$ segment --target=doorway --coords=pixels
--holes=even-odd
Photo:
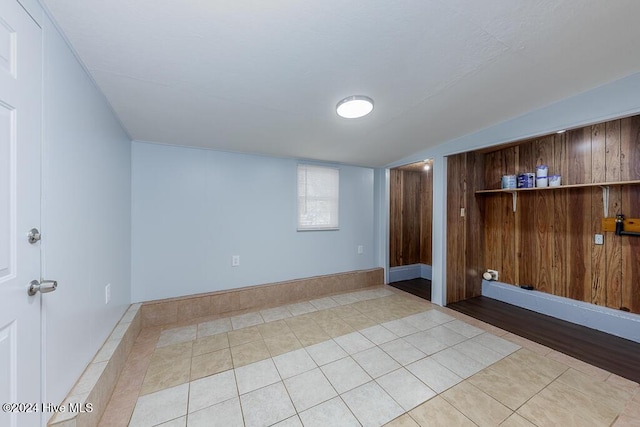
[[[390,285],[426,299],[431,300],[432,235],[433,189],[433,159],[426,160],[390,169],[389,262],[389,279]]]

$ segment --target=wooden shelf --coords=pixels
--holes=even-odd
[[[596,183],[563,185],[555,187],[514,188],[505,188],[489,190],[479,190],[475,192],[476,194],[487,195],[501,193],[508,193],[513,195],[513,212],[516,212],[517,200],[517,194],[518,192],[554,190],[576,188],[601,187],[603,192],[603,199],[604,217],[608,217],[608,208],[609,188],[610,186],[633,185],[640,185],[640,180],[631,180],[629,181],[619,181]]]
[[[507,193],[534,191],[555,190],[573,188],[596,187],[602,187],[626,185],[640,185],[640,180],[632,180],[630,181],[620,181],[596,183],[580,184],[563,185],[555,187],[545,187],[523,188],[511,188],[484,190],[479,190],[474,193],[478,194],[505,193]]]

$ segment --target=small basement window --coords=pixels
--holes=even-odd
[[[339,228],[338,218],[339,214],[339,169],[335,168],[312,165],[299,164],[297,170],[298,204],[298,231],[317,230],[335,230]]]

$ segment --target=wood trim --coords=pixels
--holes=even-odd
[[[625,218],[623,221],[623,227],[624,231],[636,232],[640,232],[640,218]],[[615,232],[616,226],[616,218],[610,218],[603,218],[601,222],[602,232]]]

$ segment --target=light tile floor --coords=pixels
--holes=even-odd
[[[487,324],[388,287],[378,287],[220,319],[203,319],[196,323],[141,331],[102,419],[100,426],[323,426],[582,426],[640,426],[640,386],[627,380]]]

